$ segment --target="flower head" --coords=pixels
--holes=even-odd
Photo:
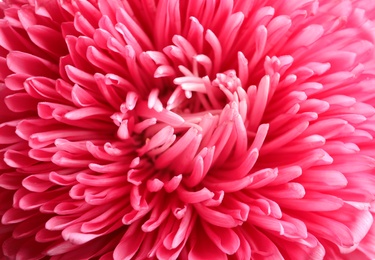
[[[375,5],[365,0],[290,0],[149,1],[61,0],[0,1],[0,199],[0,240],[2,254],[11,259],[39,259],[47,256],[56,259],[147,259],[266,259],[318,259],[338,257],[375,259],[374,197],[375,193],[375,51]]]

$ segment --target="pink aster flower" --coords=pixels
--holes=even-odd
[[[188,1],[170,0],[3,0],[0,5],[0,253],[7,259],[278,259],[375,259],[375,48],[375,2],[368,0],[192,0]]]

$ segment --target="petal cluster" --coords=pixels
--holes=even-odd
[[[10,259],[203,259],[375,259],[375,48],[375,4],[365,0],[266,0],[189,0],[130,0],[126,1],[84,0],[6,0],[0,3],[0,234],[1,254]]]

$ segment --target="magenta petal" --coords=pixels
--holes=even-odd
[[[62,39],[61,34],[58,32],[50,28],[38,25],[33,25],[35,26],[30,26],[27,30],[28,34],[32,40],[34,42],[44,50],[45,50],[53,55],[60,56],[65,53],[67,48],[62,43],[61,45]],[[48,40],[43,36],[48,35],[49,35]]]
[[[52,76],[54,75],[56,70],[57,70],[57,66],[48,61],[38,57],[22,52],[14,51],[9,54],[7,59],[8,63],[8,67],[15,73],[22,73],[35,76],[41,76],[45,75]],[[28,64],[33,64],[33,66],[29,66]]]
[[[115,259],[130,259],[135,255],[138,250],[138,249],[144,238],[145,234],[142,232],[136,232],[136,229],[137,225],[132,225],[126,232],[119,243],[114,251],[113,255]],[[131,241],[129,244],[129,239],[131,239]]]
[[[35,110],[37,105],[37,100],[36,100],[25,93],[26,94],[21,93],[17,93],[17,94],[7,96],[5,100],[4,101],[8,108],[10,110],[14,112],[22,112]]]
[[[207,225],[203,225],[204,228],[211,241],[220,249],[225,253],[229,255],[236,253],[240,246],[240,240],[237,234],[231,229],[222,228],[218,227],[211,227]]]
[[[375,36],[375,5],[369,0],[268,0],[204,0],[50,1],[0,1],[0,255],[8,259],[280,259],[375,259],[375,203]]]
[[[217,247],[214,244],[211,240],[211,239],[205,236],[205,243],[200,243],[196,240],[195,242],[189,253],[188,257],[191,259],[205,259],[213,257],[215,259],[227,259],[227,255]]]

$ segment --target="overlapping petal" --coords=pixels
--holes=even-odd
[[[375,258],[374,215],[375,159],[374,152],[375,98],[374,5],[365,0],[326,1],[322,0],[284,1],[274,0],[262,1],[210,0],[188,1],[113,1],[95,0],[10,1],[0,2],[0,200],[0,238],[2,254],[10,259],[40,259],[44,257],[55,259],[147,259],[263,259],[269,257],[274,259]]]

